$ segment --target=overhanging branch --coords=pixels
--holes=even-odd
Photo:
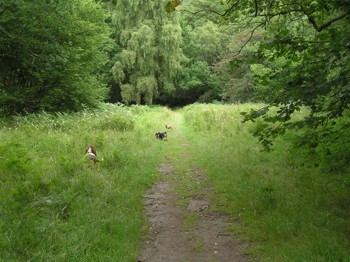
[[[197,15],[200,13],[205,12],[212,13],[223,17],[227,15],[239,4],[240,0],[238,0],[228,8],[224,13],[219,13],[221,12],[212,9],[206,8],[201,9],[195,12],[192,12],[188,10],[181,10],[192,14],[192,17],[188,20],[190,21]],[[256,1],[258,0],[254,0]]]
[[[320,26],[318,26],[313,16],[311,15],[309,15],[304,12],[307,16],[309,21],[316,31],[320,32],[322,31],[333,24],[334,23],[348,16],[349,14],[350,13],[346,13],[342,15],[337,17],[330,20],[326,23]]]
[[[2,15],[8,8],[9,10],[9,6],[7,6],[5,7],[4,8],[1,12],[0,10],[0,15]]]
[[[257,29],[265,24],[265,22],[259,24],[249,33],[250,35],[249,37],[241,47],[236,54],[233,55],[233,57],[235,57],[239,55],[245,47],[251,40],[253,38],[254,34]]]

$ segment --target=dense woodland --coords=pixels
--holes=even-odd
[[[311,154],[331,159],[335,166],[344,167],[348,161],[350,148],[348,135],[350,126],[348,109],[350,90],[349,82],[350,74],[350,29],[349,24],[350,0],[302,0],[256,0],[142,1],[45,0],[32,1],[20,0],[5,0],[0,3],[0,111],[2,115],[25,114],[39,112],[69,112],[96,107],[102,101],[127,104],[159,104],[173,107],[198,102],[206,103],[261,102],[267,106],[244,114],[246,121],[264,120],[257,128],[255,133],[268,151],[274,138],[285,133],[286,129],[308,129],[296,138],[296,146],[302,145],[307,147]],[[308,109],[308,114],[302,119],[291,121],[292,114],[302,108]]]

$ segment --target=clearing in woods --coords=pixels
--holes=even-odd
[[[168,141],[161,141],[167,149],[167,154],[164,158],[164,162],[158,165],[161,178],[148,193],[144,198],[146,213],[150,226],[150,235],[145,238],[138,261],[146,262],[175,261],[181,262],[186,261],[248,261],[249,257],[245,253],[248,244],[242,242],[237,236],[232,235],[229,229],[232,223],[236,223],[223,214],[213,211],[210,200],[213,195],[213,191],[205,175],[205,171],[197,167],[195,157],[191,152],[191,144],[187,141],[182,129],[183,119],[182,115],[177,112],[174,118],[174,129],[168,132]]]

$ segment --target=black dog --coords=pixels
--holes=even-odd
[[[165,140],[167,140],[167,132],[159,132],[159,131],[155,133],[155,137],[158,139],[167,141]]]

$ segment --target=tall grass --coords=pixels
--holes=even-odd
[[[176,141],[165,143],[154,138],[154,132],[159,131],[174,120],[174,113],[166,108],[141,106],[125,107],[105,104],[99,110],[70,114],[51,115],[43,113],[36,115],[20,116],[0,121],[0,261],[136,261],[140,239],[146,232],[142,201],[145,190],[159,178],[155,167],[168,152],[166,148]],[[322,169],[302,166],[305,161],[303,152],[289,146],[292,134],[278,140],[273,151],[267,154],[251,134],[255,127],[252,123],[242,124],[240,112],[259,106],[254,104],[236,105],[197,105],[187,107],[179,111],[184,115],[186,126],[184,130],[194,146],[191,152],[209,177],[216,190],[215,208],[231,214],[232,219],[240,221],[241,225],[232,227],[233,231],[253,241],[249,251],[262,261],[350,261],[350,179],[348,174],[338,175],[324,173]],[[90,143],[96,145],[99,163],[94,164],[85,158],[85,147]],[[182,147],[170,147],[180,151]]]
[[[162,144],[154,139],[154,131],[162,127],[159,119],[169,119],[171,115],[169,110],[164,108],[134,107],[125,108],[120,106],[104,105],[98,110],[72,114],[64,114],[52,115],[43,113],[36,115],[22,116],[1,122],[0,133],[0,213],[0,260],[7,261],[118,261],[136,261],[140,237],[146,232],[143,212],[142,199],[144,192],[157,178],[155,167],[163,153]],[[85,148],[90,143],[95,145],[100,163],[94,164],[85,158]]]
[[[251,134],[255,127],[253,123],[242,124],[240,115],[241,111],[249,111],[251,107],[256,107],[260,105],[197,105],[188,106],[182,110],[185,117],[186,129],[195,147],[201,165],[206,171],[215,187],[217,194],[217,209],[230,213],[233,220],[238,219],[242,225],[231,228],[237,233],[241,232],[253,243],[250,252],[262,261],[350,261],[350,179],[349,174],[338,175],[323,173],[321,169],[302,166],[305,161],[303,152],[296,149],[291,149],[289,141],[293,139],[291,134],[277,141],[274,149],[271,153],[264,152],[262,147]]]

